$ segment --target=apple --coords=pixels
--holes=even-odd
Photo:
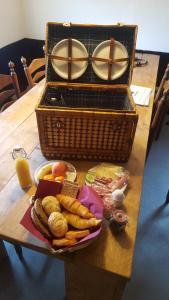
[[[52,166],[52,173],[54,177],[61,176],[65,176],[67,169],[67,165],[63,162],[55,162]]]

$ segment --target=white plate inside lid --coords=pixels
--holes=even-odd
[[[51,61],[53,68],[58,75],[62,78],[64,79],[68,79],[68,62],[66,61],[53,58]],[[72,39],[72,58],[86,58],[88,57],[88,53],[84,45],[79,41],[75,39]],[[71,79],[75,79],[80,77],[85,71],[87,67],[88,63],[87,59],[86,61],[73,61],[71,67]],[[64,39],[55,45],[52,51],[52,55],[68,58],[68,39]]]
[[[98,77],[104,80],[108,80],[108,63],[95,60],[92,61],[92,66],[95,73]],[[100,58],[109,59],[110,47],[110,40],[106,40],[98,45],[95,49],[92,56]],[[113,62],[112,67],[111,80],[114,80],[118,78],[123,75],[127,68],[128,64],[128,60],[120,62]],[[112,59],[115,59],[128,58],[128,53],[126,48],[124,45],[117,41],[115,41],[113,51],[113,55]]]

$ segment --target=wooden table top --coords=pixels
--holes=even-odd
[[[24,147],[29,156],[29,160],[32,174],[39,165],[46,160],[40,152],[37,124],[34,110],[44,85],[44,81],[42,81],[0,115],[0,171],[0,238],[14,243],[18,243],[41,252],[49,254],[48,250],[44,244],[28,232],[20,225],[20,221],[26,210],[29,206],[29,197],[34,194],[36,188],[33,186],[26,192],[21,189],[18,183],[15,170],[15,164],[11,156],[11,151],[16,144]],[[85,263],[127,278],[131,278],[133,256],[135,243],[138,217],[142,187],[146,150],[150,123],[157,73],[159,61],[159,57],[154,55],[145,55],[142,57],[148,60],[148,65],[142,67],[134,68],[132,84],[140,85],[152,88],[153,91],[150,100],[150,105],[147,107],[137,107],[139,115],[139,119],[132,151],[129,161],[124,165],[129,171],[131,176],[129,189],[125,200],[125,204],[129,218],[129,223],[125,231],[117,235],[113,235],[106,225],[103,226],[103,230],[98,239],[88,247],[70,254],[62,255],[57,255],[58,258],[76,263]],[[78,182],[83,183],[84,176],[88,169],[97,163],[72,161],[78,172]]]

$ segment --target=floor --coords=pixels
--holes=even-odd
[[[126,288],[123,299],[126,300],[169,300],[169,206],[164,205],[166,194],[169,188],[169,126],[164,124],[159,140],[153,144],[146,166],[144,179],[142,196],[134,260],[133,267],[133,274],[130,282]],[[23,248],[23,252],[25,259],[22,263],[17,256],[12,245],[6,243],[7,249],[10,259],[4,260],[0,265],[0,300],[8,300],[12,299],[19,300],[30,300],[39,299],[44,300],[48,299],[53,300],[53,299],[64,300],[64,276],[63,263],[60,261],[35,252],[29,249]],[[169,120],[169,116],[166,116],[166,120]]]
[[[22,263],[18,258],[12,245],[6,243],[7,249],[10,259],[11,260],[4,260],[0,265],[0,300],[8,300],[12,299],[19,300],[32,300],[36,299],[64,300],[64,271],[63,264],[61,261],[48,257],[47,256],[25,248],[23,248],[23,254],[25,259]]]

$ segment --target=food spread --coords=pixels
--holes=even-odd
[[[106,163],[102,163],[89,170],[85,178],[86,187],[90,190],[83,195],[84,199],[88,199],[86,203],[78,199],[78,195],[81,190],[77,182],[72,182],[66,179],[66,173],[68,169],[67,163],[62,161],[57,161],[50,164],[45,165],[38,169],[39,183],[37,189],[41,190],[42,185],[45,183],[45,189],[43,186],[42,190],[45,191],[45,195],[36,194],[33,201],[30,212],[30,215],[33,226],[48,240],[52,248],[56,250],[56,251],[73,247],[80,242],[86,241],[86,237],[92,238],[93,232],[97,232],[97,229],[101,227],[102,216],[109,220],[110,228],[113,227],[118,231],[123,229],[128,222],[128,219],[124,209],[123,203],[125,199],[125,195],[124,193],[129,181],[129,173],[123,167]],[[51,192],[51,185],[57,185],[57,192]],[[98,216],[93,210],[95,208],[102,213]],[[60,177],[64,178],[61,180],[56,180]],[[92,201],[92,197],[97,198]],[[91,206],[87,204],[91,202]],[[97,204],[100,202],[101,206]]]
[[[100,227],[101,223],[101,219],[96,218],[95,216],[85,205],[81,204],[79,200],[70,196],[62,194],[62,190],[65,191],[64,187],[59,194],[46,196],[43,198],[38,198],[34,200],[31,210],[31,219],[33,223],[36,228],[44,237],[50,241],[53,248],[58,249],[66,247],[70,247],[74,246],[77,242],[83,238],[88,236],[96,228]]]
[[[104,217],[108,219],[110,218],[115,209],[120,208],[122,207],[123,201],[125,197],[124,192],[128,184],[129,180],[129,172],[123,168],[123,167],[107,163],[101,163],[88,171],[86,175],[85,180],[86,184],[92,187],[95,191],[101,198],[103,202],[104,206]]]

